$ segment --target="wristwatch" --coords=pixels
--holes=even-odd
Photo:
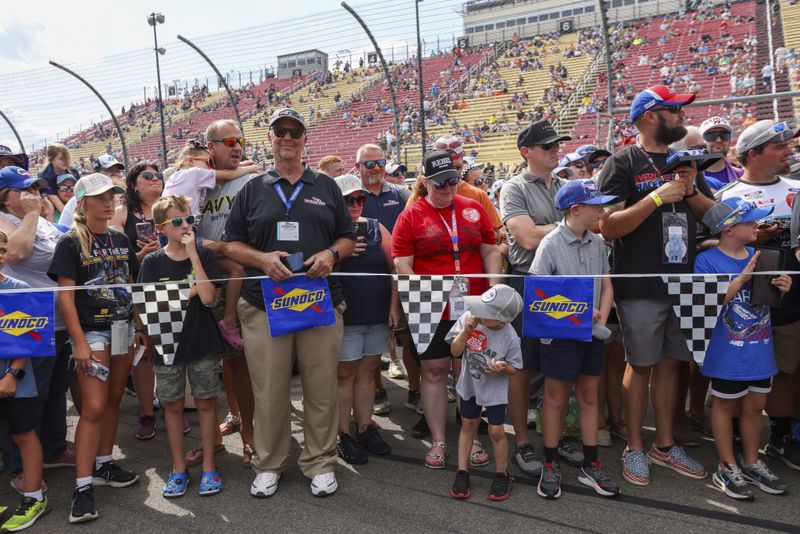
[[[695,196],[699,193],[698,188],[695,186],[693,186],[693,192],[690,194],[683,197],[687,199]]]
[[[330,251],[333,254],[335,262],[338,262],[340,258],[338,251],[333,247],[328,247],[326,250]]]
[[[6,369],[4,374],[9,374],[11,375],[18,381],[23,379],[25,375],[25,370],[21,368],[14,368],[10,367]]]

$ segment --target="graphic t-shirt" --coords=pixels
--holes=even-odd
[[[203,304],[199,296],[195,295],[189,302],[186,312],[182,333],[175,358],[174,364],[179,365],[198,360],[225,350],[212,309]],[[175,261],[168,256],[163,248],[146,256],[142,263],[138,279],[139,283],[174,281],[191,281],[196,278],[190,259]],[[208,280],[227,278],[219,268],[214,255],[209,249],[199,247],[198,254]],[[157,353],[153,362],[157,365],[163,365],[163,356]]]
[[[89,258],[83,255],[74,229],[62,236],[57,245],[48,274],[55,281],[61,276],[74,280],[78,286],[89,286],[119,284],[127,284],[129,275],[138,271],[138,261],[126,235],[109,227],[107,234],[94,234],[91,241]],[[75,304],[82,327],[88,331],[98,331],[110,329],[112,321],[130,320],[132,316],[132,301],[129,291],[123,287],[122,288],[75,290]]]
[[[508,404],[508,376],[485,372],[490,360],[503,361],[517,369],[522,368],[522,357],[519,338],[510,324],[506,324],[501,330],[493,330],[479,324],[468,336],[464,352],[461,373],[457,382],[456,391],[464,399],[476,398],[476,403],[482,407]],[[463,330],[469,311],[459,317],[455,324],[447,334],[444,339],[449,343]]]
[[[759,305],[750,305],[752,281],[748,281],[730,302],[723,306],[711,337],[701,371],[706,376],[728,380],[761,380],[775,375],[778,371],[774,355],[769,307]],[[716,247],[699,254],[695,263],[695,272],[712,274],[717,273],[730,274],[735,276],[742,272],[754,254],[754,249],[747,247],[748,257],[743,259],[738,259],[727,256]]]
[[[677,203],[661,205],[631,233],[613,241],[613,273],[691,273],[696,254],[697,221],[688,201],[684,200]],[[662,176],[658,170],[665,166],[668,153],[650,153],[653,165],[639,146],[633,145],[617,152],[608,159],[597,181],[598,187],[604,195],[617,195],[626,208],[637,203],[668,181],[672,180],[672,175]],[[613,282],[615,298],[619,300],[638,298],[667,299],[666,289],[660,278],[615,278]],[[698,173],[696,179],[697,190],[708,197],[713,198],[702,173]]]
[[[36,382],[30,357],[28,358],[24,367],[25,375],[21,380],[17,380],[16,389],[14,398],[29,398],[36,397],[38,393]],[[22,289],[29,288],[29,284],[11,277],[7,276],[0,282],[0,290]],[[0,373],[4,373],[6,369],[10,368],[14,358],[0,358]]]

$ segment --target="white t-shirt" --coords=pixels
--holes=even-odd
[[[183,169],[175,171],[169,178],[165,184],[163,195],[182,195],[190,198],[191,202],[191,213],[197,215],[201,214],[201,207],[204,199],[208,191],[216,188],[216,171],[212,169],[194,168]]]
[[[71,227],[74,214],[77,204],[77,199],[74,195],[64,206],[59,219],[59,223],[68,227]]]
[[[719,190],[716,195],[718,201],[734,197],[739,197],[754,204],[758,207],[774,207],[773,212],[763,221],[767,223],[780,222],[786,226],[787,230],[778,235],[781,241],[781,246],[788,249],[790,245],[790,237],[788,229],[792,213],[792,207],[795,201],[795,197],[800,193],[800,181],[776,176],[776,181],[766,184],[753,184],[738,180]]]

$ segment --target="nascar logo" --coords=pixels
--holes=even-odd
[[[529,307],[529,310],[534,313],[543,313],[551,318],[559,320],[567,318],[576,325],[580,323],[579,319],[574,316],[579,316],[586,312],[589,307],[588,302],[579,302],[573,301],[561,295],[556,295],[548,298],[540,289],[534,293],[543,300],[534,300]]]
[[[35,317],[20,311],[15,311],[0,317],[0,331],[17,337],[27,333],[43,329],[49,322],[49,317]],[[31,334],[37,338],[39,334]]]
[[[288,309],[293,311],[302,312],[308,308],[312,308],[316,311],[322,311],[316,304],[322,302],[325,296],[325,290],[318,290],[312,291],[296,288],[282,295],[272,301],[271,308],[274,310]]]

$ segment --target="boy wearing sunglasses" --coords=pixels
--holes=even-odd
[[[701,123],[699,130],[700,134],[703,138],[706,147],[709,153],[720,153],[727,154],[730,148],[733,132],[733,128],[729,122],[722,117],[714,116]],[[710,178],[725,184],[736,181],[744,173],[743,169],[734,166],[725,159],[716,162],[703,172],[707,180]]]

